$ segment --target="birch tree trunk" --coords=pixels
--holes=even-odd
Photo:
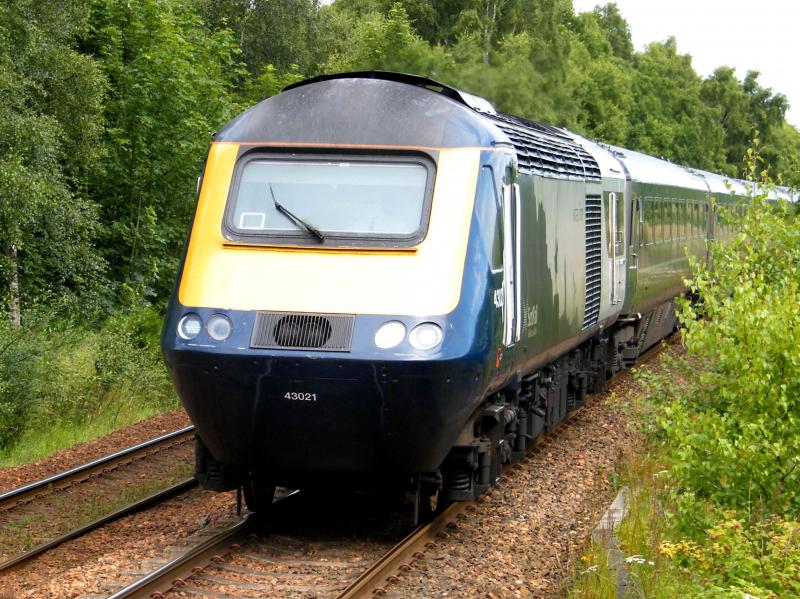
[[[18,267],[17,256],[17,246],[13,243],[8,246],[7,255],[11,265],[11,273],[9,287],[10,295],[8,315],[12,325],[17,328],[21,326],[20,300],[19,289]]]

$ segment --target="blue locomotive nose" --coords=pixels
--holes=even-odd
[[[231,314],[239,332],[226,344],[192,343],[165,332],[164,351],[179,394],[203,442],[214,459],[228,465],[241,465],[278,484],[300,486],[318,481],[319,473],[399,474],[435,471],[441,464],[471,412],[484,380],[484,354],[473,346],[472,334],[461,334],[441,320],[450,333],[434,351],[419,352],[403,341],[392,352],[375,346],[374,333],[386,317],[357,317],[349,352],[253,349],[247,337],[254,327],[252,313]],[[307,345],[331,336],[319,322],[310,332],[296,323],[287,323],[278,331],[285,345],[296,345],[301,338]]]

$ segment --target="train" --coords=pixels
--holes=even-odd
[[[674,298],[685,293],[690,257],[705,260],[709,241],[730,234],[717,209],[747,196],[746,183],[588,139],[570,131],[499,112],[487,100],[418,75],[371,71],[322,76],[298,82],[249,109],[213,135],[198,187],[197,205],[162,333],[162,350],[177,392],[196,429],[196,476],[205,488],[220,491],[242,488],[248,509],[263,513],[273,501],[274,488],[401,485],[413,492],[418,516],[434,509],[439,501],[472,500],[493,485],[503,465],[520,459],[536,437],[558,425],[611,377],[677,328]]]

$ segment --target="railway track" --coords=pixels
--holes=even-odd
[[[65,471],[22,486],[0,495],[0,529],[3,533],[0,545],[0,575],[24,566],[36,557],[67,541],[81,536],[109,522],[149,507],[194,487],[198,484],[193,478],[184,476],[165,488],[163,484],[156,490],[136,499],[113,501],[115,488],[127,484],[157,484],[153,477],[142,479],[141,470],[161,471],[168,470],[175,460],[189,455],[195,427],[189,426]]]
[[[230,528],[221,531],[185,553],[113,594],[110,599],[178,597],[193,596],[229,598],[239,596],[280,597],[330,596],[339,599],[360,599],[385,595],[404,573],[410,571],[418,561],[426,559],[426,552],[437,547],[468,513],[476,510],[475,502],[461,502],[448,504],[429,522],[416,527],[406,526],[404,533],[394,532],[397,541],[371,540],[372,534],[355,542],[345,536],[340,543],[327,532],[309,531],[297,533],[289,526],[285,532],[279,524],[277,531],[270,522],[297,522],[319,498],[310,499],[304,504],[304,493],[294,492],[275,501],[268,523],[251,514]],[[570,414],[568,419],[545,436],[531,451],[546,449],[570,424],[570,420],[581,412],[580,408]],[[501,480],[507,482],[518,464],[504,468]],[[354,509],[356,519],[363,513],[360,509]],[[343,526],[359,526],[357,522]],[[391,516],[387,522],[396,522]]]
[[[0,494],[0,513],[7,512],[21,506],[43,498],[48,494],[61,492],[74,485],[104,474],[108,474],[121,467],[146,458],[168,448],[183,444],[193,439],[194,426],[188,426],[178,430],[119,451],[65,471],[27,484],[4,493]]]

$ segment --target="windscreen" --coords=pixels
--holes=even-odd
[[[325,161],[255,160],[246,163],[242,169],[235,194],[228,212],[228,225],[235,232],[246,235],[309,235],[305,225],[327,236],[392,238],[414,236],[420,229],[425,204],[428,170],[422,163],[409,162]]]

